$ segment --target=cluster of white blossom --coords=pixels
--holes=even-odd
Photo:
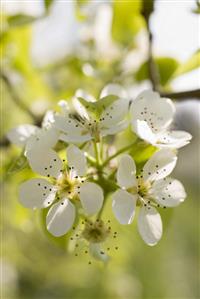
[[[124,89],[116,85],[109,85],[102,90],[99,101],[79,89],[73,98],[67,102],[63,100],[59,102],[59,111],[49,111],[45,116],[41,128],[28,124],[19,126],[11,130],[7,136],[11,142],[23,147],[25,156],[32,170],[41,176],[24,182],[20,186],[19,197],[20,203],[27,208],[48,209],[46,220],[47,230],[56,237],[72,232],[81,220],[86,219],[81,235],[89,244],[91,250],[101,251],[102,244],[110,234],[110,227],[107,227],[101,218],[107,196],[112,199],[112,211],[121,225],[128,225],[133,221],[136,210],[138,206],[138,230],[145,243],[149,245],[155,245],[160,239],[162,235],[162,222],[158,209],[177,206],[187,197],[183,185],[177,180],[169,177],[177,162],[177,149],[183,147],[191,141],[191,136],[188,132],[170,130],[176,108],[170,99],[160,97],[158,93],[151,91],[144,91],[135,99],[130,101]],[[137,168],[133,158],[125,152],[138,146],[137,142],[123,148],[119,150],[119,164],[115,167],[111,166],[112,159],[117,157],[118,151],[111,157],[109,148],[114,145],[115,138],[110,139],[107,137],[129,129],[129,125],[138,140],[142,140],[154,147],[154,153],[145,164]],[[58,146],[59,142],[66,151],[66,156],[61,158]]]

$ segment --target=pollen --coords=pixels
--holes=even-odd
[[[107,229],[107,227],[102,220],[99,220],[94,222],[90,221],[87,221],[85,225],[85,227],[82,233],[83,238],[92,243],[99,243],[103,242],[107,239],[110,234],[110,230]]]

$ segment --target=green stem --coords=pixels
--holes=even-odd
[[[101,163],[100,158],[100,154],[99,145],[101,144],[94,142],[96,141],[93,142],[95,155],[97,167],[99,167]]]
[[[91,165],[96,166],[97,162],[95,158],[90,155],[86,152],[85,155],[88,161]]]
[[[134,142],[124,147],[119,150],[114,154],[105,160],[103,164],[102,163],[102,168],[106,166],[110,161],[122,153],[132,148],[134,144],[135,145],[137,141],[137,138]]]

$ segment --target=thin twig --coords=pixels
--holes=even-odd
[[[4,82],[7,87],[8,90],[10,94],[12,99],[19,108],[29,115],[32,119],[35,125],[39,123],[39,119],[28,107],[20,98],[13,87],[9,79],[6,74],[1,71],[0,74],[0,76]]]
[[[136,139],[134,142],[124,147],[117,151],[117,152],[106,159],[101,166],[102,168],[106,166],[110,161],[122,153],[129,150],[130,149],[135,145],[137,144],[135,143],[139,140]]]
[[[153,58],[153,35],[151,30],[150,21],[150,17],[154,9],[154,1],[143,0],[143,5],[142,14],[146,23],[146,27],[148,36],[148,57],[147,64],[148,68],[149,78],[152,84],[153,90],[158,91],[159,91],[160,87],[160,78],[157,66]]]
[[[200,89],[196,89],[194,90],[183,91],[177,92],[161,92],[161,96],[166,97],[172,98],[182,101],[186,100],[191,99],[191,98],[200,100]]]

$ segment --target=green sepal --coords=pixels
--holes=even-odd
[[[89,102],[83,98],[79,97],[78,98],[79,102],[86,108],[88,112],[94,114],[98,117],[100,117],[100,116],[104,110],[118,99],[119,97],[115,95],[109,95],[102,98],[95,102]]]

